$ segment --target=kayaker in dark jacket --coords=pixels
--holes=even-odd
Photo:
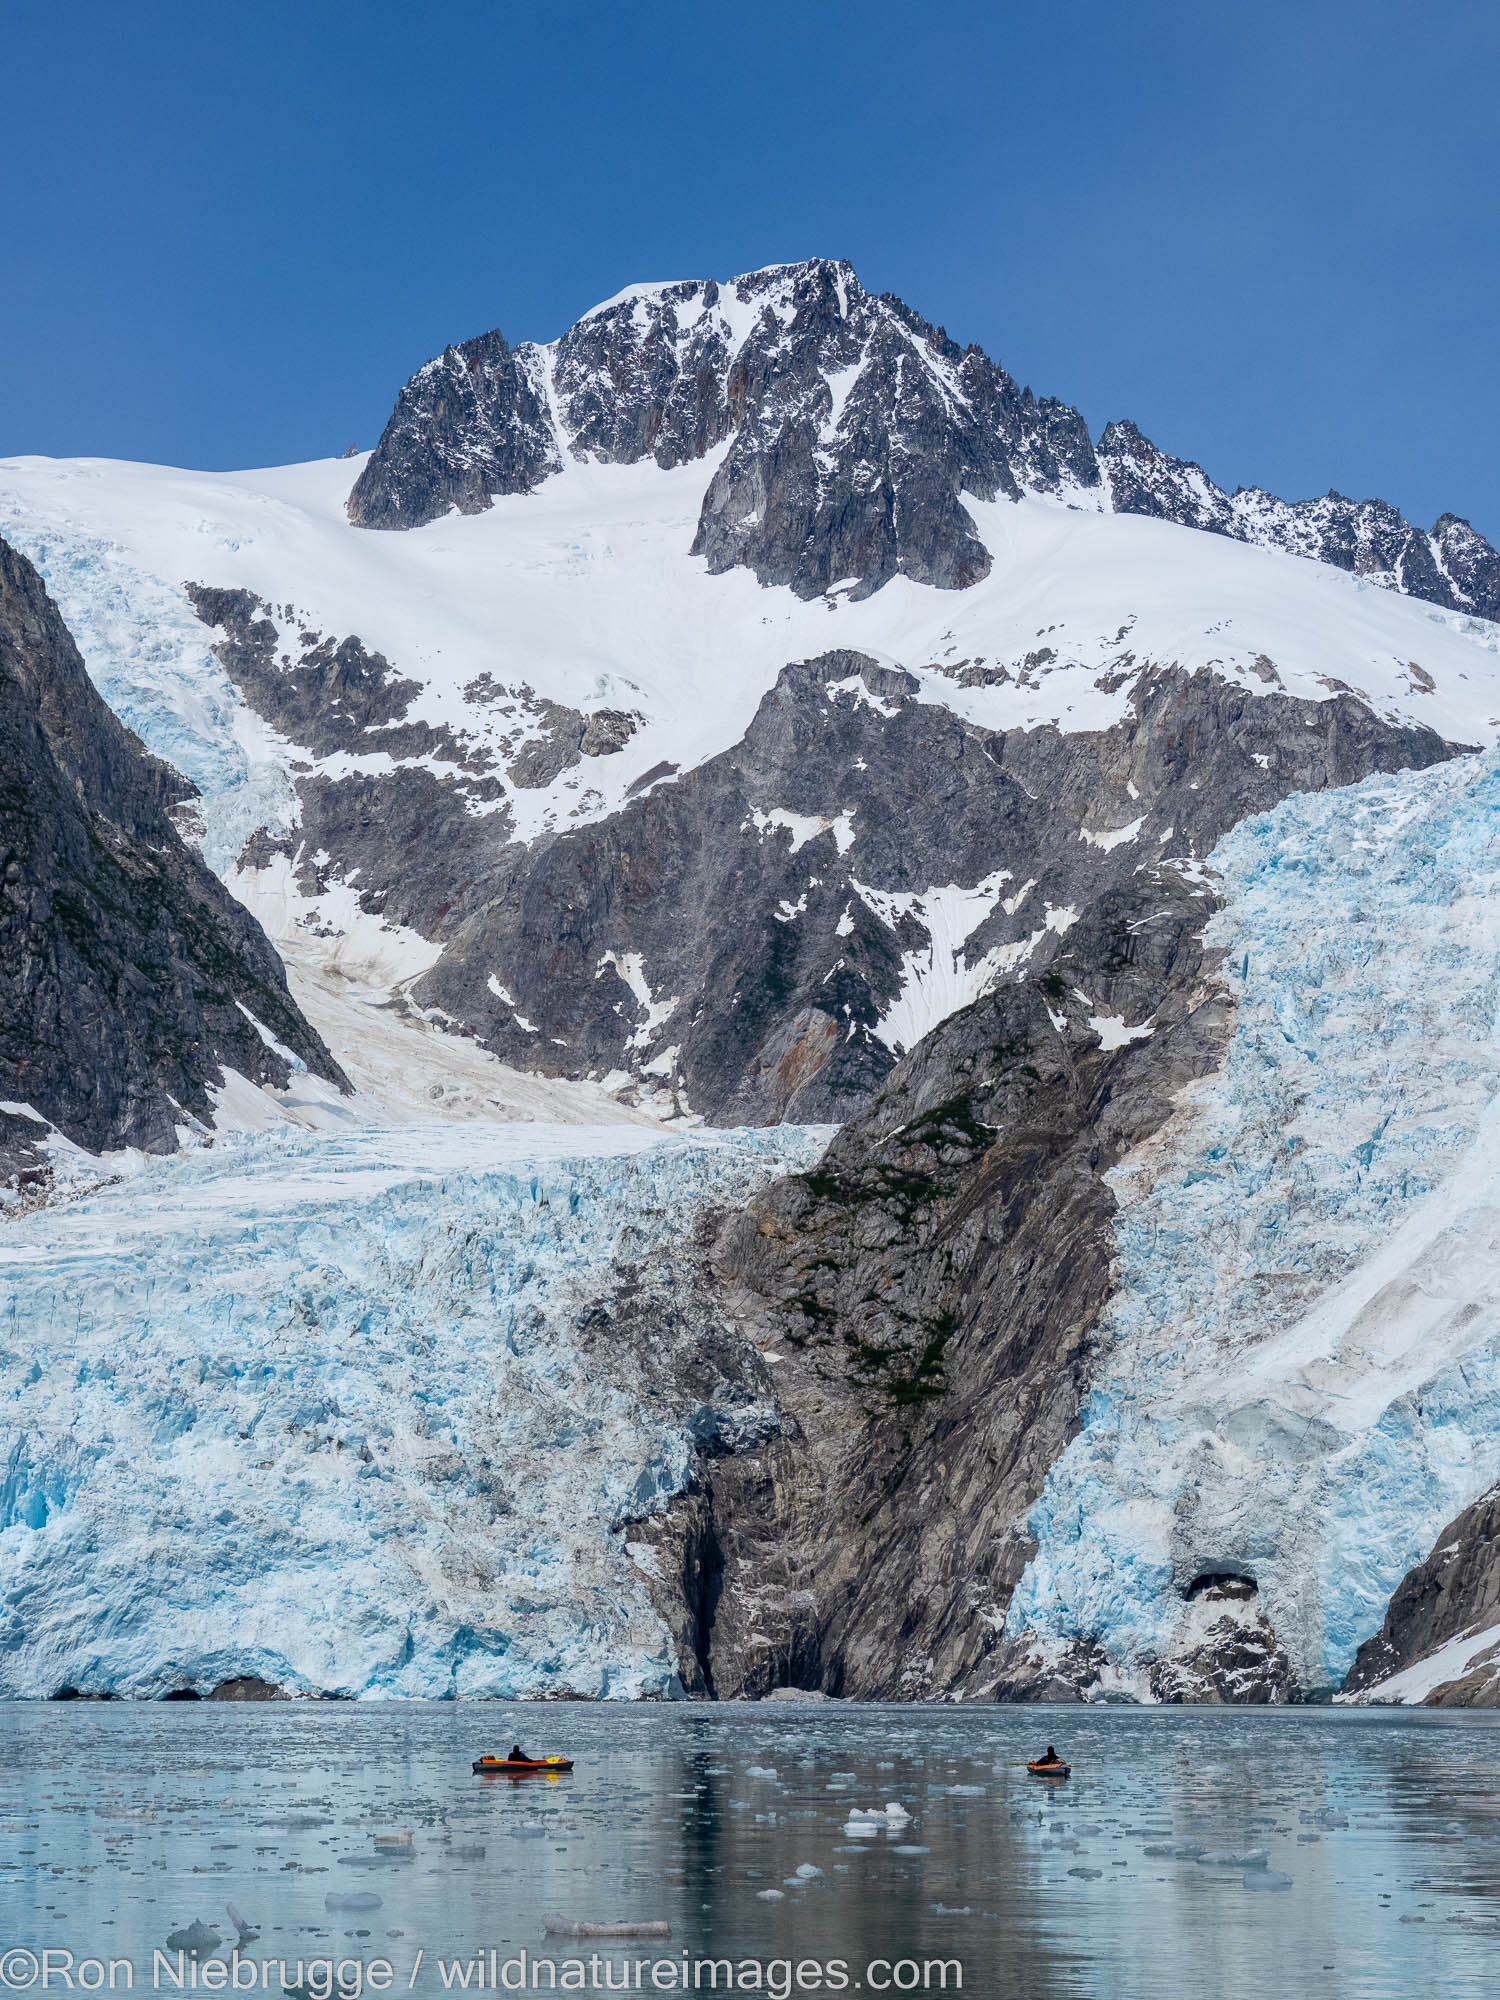
[[[518,1744],[513,1744],[509,1754],[508,1761],[515,1763],[525,1763],[535,1761],[528,1757]]]

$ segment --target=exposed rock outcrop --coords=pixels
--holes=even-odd
[[[1123,869],[1099,882],[1047,962],[951,1017],[908,1054],[815,1170],[777,1184],[728,1225],[715,1251],[718,1277],[747,1334],[773,1361],[784,1430],[768,1447],[705,1464],[690,1499],[639,1532],[660,1542],[663,1572],[693,1577],[698,1672],[721,1696],[789,1683],[867,1699],[960,1695],[1075,1699],[1101,1678],[1086,1643],[1066,1662],[1040,1662],[1003,1644],[1007,1604],[1031,1552],[1025,1517],[1076,1422],[1090,1379],[1092,1334],[1111,1286],[1112,1194],[1101,1176],[1162,1124],[1183,1084],[1219,1066],[1233,1015],[1200,939],[1213,894],[1194,870],[1163,864]],[[1170,682],[1110,747],[1141,778],[1172,769],[1191,741],[1205,837],[1216,814],[1241,816],[1243,726],[1279,728],[1286,753],[1311,732],[1294,702],[1206,721],[1223,685]],[[1166,1699],[1265,1700],[1291,1693],[1286,1656],[1269,1625],[1229,1587],[1222,1605],[1200,1591],[1181,1656],[1160,1669]],[[1433,739],[1384,728],[1353,702],[1325,711],[1317,768],[1303,767],[1299,786],[1346,782],[1360,770],[1426,763],[1446,753]],[[1066,792],[1066,758],[1105,759],[1104,746],[1032,736],[1006,748],[1039,798]]]
[[[561,462],[546,417],[544,386],[538,374],[536,349],[512,350],[498,330],[465,341],[424,365],[405,387],[375,451],[358,478],[349,500],[350,519],[366,528],[403,529],[419,526],[451,510],[470,515],[488,509],[493,496],[528,492]]]
[[[496,753],[405,719],[409,685],[355,640],[281,636],[288,620],[240,592],[198,591],[195,601],[220,628],[219,659],[271,722],[360,755],[388,747],[398,731],[427,729],[428,755],[389,769],[300,776],[301,826],[281,844],[309,898],[353,880],[362,908],[442,946],[414,994],[516,1066],[564,1077],[609,1076],[723,1124],[843,1120],[861,1108],[893,1066],[941,1017],[1005,976],[1042,971],[1079,912],[1162,854],[1203,855],[1227,825],[1293,791],[1349,781],[1389,754],[1422,761],[1440,752],[1430,731],[1391,732],[1350,696],[1312,703],[1122,660],[1133,690],[1126,720],[1105,731],[986,730],[926,698],[913,675],[841,649],[785,667],[739,744],[683,774],[653,773],[617,813],[527,845],[506,840],[509,808],[491,764],[503,753],[511,787],[539,785],[563,763],[610,755],[632,722],[622,710],[584,715],[521,690],[494,690],[495,713],[515,713],[515,735],[496,738]],[[245,865],[264,868],[277,844],[258,841]],[[315,697],[321,720],[300,719]]]
[[[13,1186],[22,1192],[45,1171],[38,1148],[48,1124],[90,1151],[128,1145],[171,1151],[184,1116],[212,1119],[212,1092],[229,1066],[258,1084],[284,1085],[295,1061],[334,1081],[341,1073],[288,994],[281,964],[259,927],[179,837],[170,815],[192,792],[179,775],[147,754],[94,691],[68,631],[30,562],[0,542],[0,1097],[34,1112],[35,1121],[7,1112],[0,1140]]]
[[[1500,1489],[1491,1489],[1444,1527],[1431,1554],[1407,1574],[1393,1596],[1380,1632],[1362,1646],[1344,1685],[1344,1692],[1379,1702],[1382,1684],[1451,1645],[1461,1655],[1450,1674],[1437,1678],[1422,1699],[1427,1706],[1500,1707],[1500,1494]],[[1453,1644],[1472,1637],[1472,1652]]]
[[[806,598],[844,580],[865,595],[896,575],[957,589],[987,573],[990,558],[960,497],[1069,492],[1099,484],[1089,433],[1075,410],[1031,396],[977,348],[962,349],[898,300],[866,293],[849,264],[819,259],[715,281],[636,287],[587,315],[551,346],[510,348],[498,332],[448,350],[413,377],[349,500],[350,519],[363,526],[403,527],[488,506],[492,495],[530,492],[568,458],[678,466],[730,445],[708,484],[694,546],[714,572],[745,564],[766,584],[787,584]]]

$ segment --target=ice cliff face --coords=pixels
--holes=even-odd
[[[1055,1465],[1028,1525],[1037,1547],[1008,1612],[1007,1647],[1031,1657],[1039,1680],[1170,1693],[1174,1658],[1199,1653],[1198,1693],[1215,1692],[1210,1625],[1257,1629],[1285,1654],[1296,1687],[1337,1687],[1406,1571],[1427,1553],[1440,1526],[1500,1475],[1500,1325],[1494,1301],[1500,1244],[1500,921],[1500,774],[1493,753],[1418,775],[1371,779],[1349,791],[1294,798],[1231,832],[1210,859],[1223,907],[1207,929],[1238,1007],[1222,1074],[1193,1088],[1158,1136],[1112,1172],[1117,1288],[1102,1321],[1083,1430]],[[1206,1619],[1201,1599],[1228,1577],[1254,1586],[1250,1596]]]
[[[0,1694],[164,1694],[250,1676],[294,1692],[409,1696],[667,1693],[677,1672],[667,1628],[652,1610],[627,1523],[654,1514],[686,1481],[696,1453],[749,1449],[774,1435],[779,1421],[766,1368],[752,1349],[724,1338],[670,1261],[708,1205],[738,1202],[774,1172],[809,1161],[827,1135],[792,1130],[720,1141],[662,1141],[650,1132],[454,1125],[312,1134],[287,1128],[134,1167],[68,1205],[10,1223],[0,1244],[4,1465],[0,1499]]]

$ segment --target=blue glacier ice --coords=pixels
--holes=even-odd
[[[67,622],[92,679],[107,703],[150,749],[195,783],[201,798],[184,824],[217,874],[228,875],[252,834],[261,826],[280,836],[296,825],[300,811],[288,768],[288,751],[247,707],[212,652],[212,640],[181,588],[140,568],[121,547],[75,523],[48,522],[0,484],[0,534],[34,563]]]
[[[648,1357],[610,1330],[580,1333],[581,1316],[610,1289],[618,1257],[649,1290],[695,1216],[817,1156],[828,1131],[796,1128],[664,1138],[647,1128],[406,1127],[229,1137],[167,1159],[103,1162],[93,1191],[6,1223],[0,1255],[0,1696],[42,1696],[64,1687],[147,1696],[251,1673],[295,1691],[394,1696],[650,1695],[673,1691],[675,1655],[621,1523],[661,1507],[687,1480],[695,1428],[752,1441],[775,1425],[769,1397],[721,1383],[702,1408],[660,1389],[689,1336],[664,1313]]]
[[[1006,1633],[1053,1657],[1078,1639],[1101,1646],[1126,1690],[1144,1691],[1143,1664],[1190,1644],[1196,1626],[1183,1594],[1196,1575],[1247,1572],[1305,1687],[1336,1685],[1382,1617],[1390,1592],[1450,1518],[1500,1474],[1500,764],[1494,753],[1293,799],[1231,831],[1210,857],[1226,901],[1208,928],[1238,1006],[1224,1071],[1189,1090],[1159,1136],[1113,1173],[1118,1288],[1101,1329],[1102,1356],[1081,1431],[1059,1460],[1029,1521],[1038,1546],[1010,1608]]]

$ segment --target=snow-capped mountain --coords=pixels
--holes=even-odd
[[[919,1034],[1005,971],[1046,963],[1065,917],[1150,853],[1202,854],[1231,821],[1210,798],[1146,796],[1100,769],[1090,745],[1131,724],[1141,688],[1204,672],[1254,693],[1315,699],[1344,690],[1382,719],[1474,744],[1491,726],[1484,561],[1451,562],[1436,585],[1379,532],[1297,509],[1281,532],[1186,534],[1140,510],[1224,528],[1149,466],[1125,479],[1121,426],[1094,448],[1076,411],[1018,388],[998,365],[861,285],[847,265],[816,261],[716,282],[634,287],[545,347],[509,348],[497,333],[449,350],[414,376],[369,459],[222,477],[90,464],[11,464],[0,477],[0,523],[39,561],[122,713],[201,786],[204,838],[256,915],[280,938],[361,937],[418,1000],[517,1068],[582,1080],[719,1123],[848,1117]],[[1270,805],[1287,787],[1269,747],[1263,772],[1234,812]]]
[[[849,264],[817,259],[733,279],[634,286],[589,313],[555,343],[510,348],[498,330],[448,349],[413,377],[348,500],[351,521],[392,530],[486,509],[494,497],[533,492],[572,461],[683,467],[726,447],[703,496],[693,548],[717,572],[740,564],[806,598],[836,587],[865,596],[896,576],[958,590],[988,574],[994,555],[966,503],[1034,494],[1117,512],[1144,514],[1317,559],[1449,608],[1500,617],[1500,555],[1465,522],[1447,514],[1425,535],[1385,501],[1327,498],[1290,504],[1256,489],[1225,495],[1199,467],[1159,451],[1129,421],[1110,424],[1094,447],[1079,412],[1054,399],[1037,400],[976,346],[961,347],[895,297],[867,294]]]
[[[1485,1205],[1494,949],[1481,899],[1500,699],[1497,557],[1451,516],[1426,537],[1381,503],[1228,495],[1121,424],[1103,436],[831,262],[629,290],[546,347],[468,340],[418,371],[368,458],[221,476],[94,461],[0,463],[0,529],[44,576],[99,692],[181,779],[174,821],[282,951],[296,1030],[339,1063],[286,1075],[209,1045],[183,1156],[90,1189],[89,1133],[54,1110],[53,1171],[141,1277],[114,1293],[34,1220],[13,1226],[3,1282],[19,1319],[85,1276],[92,1344],[127,1336],[153,1389],[64,1390],[74,1337],[55,1327],[13,1456],[5,1527],[18,1684],[214,1685],[244,1671],[294,1688],[760,1692],[783,1680],[845,1693],[1258,1699],[1337,1684],[1449,1522],[1499,1479],[1479,1250],[1438,1245],[1463,1175]],[[141,1609],[99,1442],[172,1402],[171,1381],[262,1383],[183,1400],[170,1474],[128,1504],[201,1539],[200,1470],[235,1528],[225,1591],[182,1556],[184,1615],[141,1617],[128,1659],[69,1635],[77,1565]],[[550,1540],[542,1578],[477,1439],[499,1412],[507,1455],[548,1471],[509,1503]],[[287,1425],[339,1473],[307,1484],[242,1442]],[[290,1607],[319,1575],[343,1611],[321,1653]],[[144,1262],[133,1245],[142,1201],[181,1221]],[[588,1503],[573,1514],[568,1452],[589,1460]],[[790,1129],[704,1144],[699,1123]],[[412,1510],[432,1559],[394,1554]],[[1427,1642],[1406,1617],[1381,1670]],[[576,1217],[580,1255],[532,1209]],[[288,1312],[309,1332],[287,1375]],[[231,1325],[247,1359],[203,1342]]]

